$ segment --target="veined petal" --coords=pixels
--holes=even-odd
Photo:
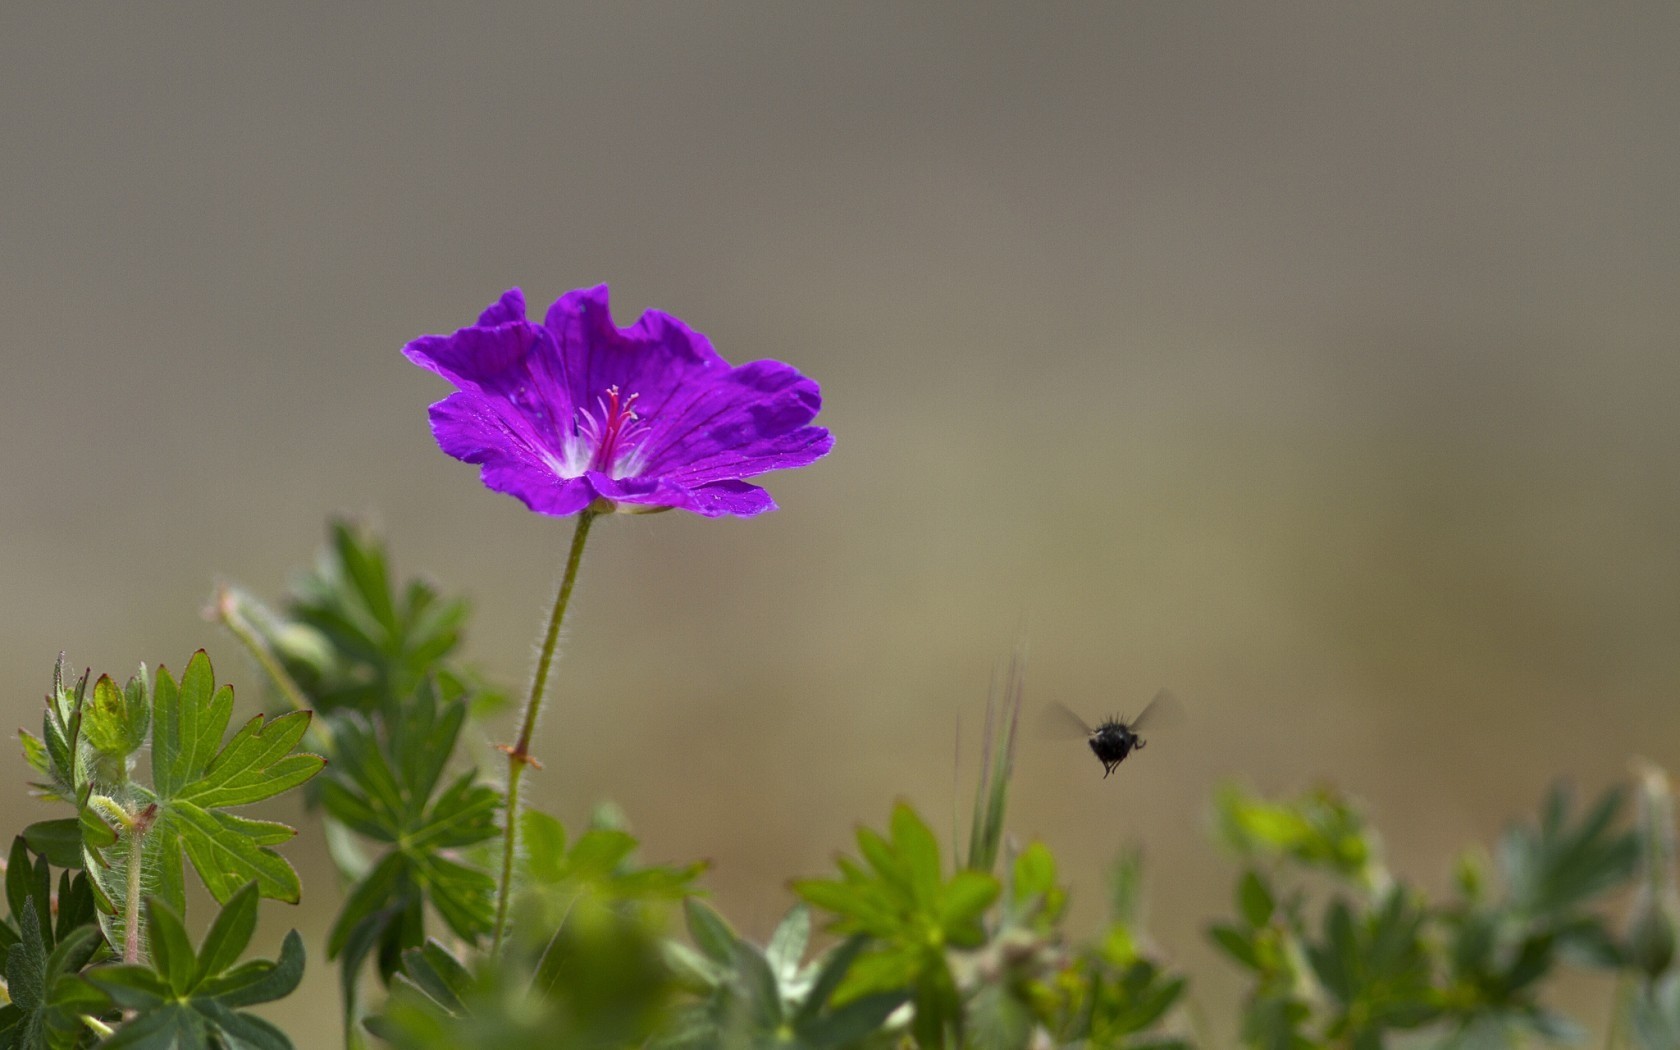
[[[596,496],[587,478],[562,476],[557,455],[547,447],[526,418],[511,410],[507,402],[463,390],[430,407],[432,430],[444,452],[466,462],[480,464],[483,483],[492,490],[512,494],[540,513],[564,516],[584,509]]]
[[[638,394],[640,411],[651,416],[665,411],[665,406],[692,384],[703,382],[708,375],[728,373],[730,366],[719,356],[706,337],[667,313],[649,310],[632,327],[620,329],[613,322],[606,285],[567,293],[549,308],[544,323],[564,360],[573,405],[588,407],[608,388],[616,386],[626,394]]]
[[[484,327],[516,322],[525,322],[527,318],[526,304],[521,288],[515,287],[507,291],[479,315],[478,326]]]
[[[645,472],[679,478],[686,484],[752,476],[769,470],[806,465],[828,452],[833,440],[825,429],[806,426],[820,409],[821,397],[816,384],[789,366],[775,361],[758,361],[736,368],[720,381],[695,392],[676,417],[652,420],[652,431],[644,443]]]
[[[732,368],[704,336],[669,314],[648,310],[632,327],[618,328],[613,321],[605,285],[568,293],[550,307],[541,326],[526,320],[526,303],[519,288],[510,289],[481,313],[478,324],[445,336],[423,336],[403,348],[408,359],[453,381],[460,391],[432,407],[433,430],[446,453],[480,466],[486,486],[514,495],[539,513],[574,514],[600,499],[627,506],[679,508],[707,516],[750,516],[776,507],[766,492],[741,480],[770,470],[806,465],[828,452],[834,440],[827,430],[810,424],[822,405],[817,384],[786,364],[767,360]]]
[[[686,500],[679,508],[707,517],[732,516],[748,517],[777,509],[777,505],[765,489],[742,481],[725,481],[685,490]]]

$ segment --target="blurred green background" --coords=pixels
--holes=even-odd
[[[431,443],[424,408],[448,389],[398,356],[409,337],[459,327],[513,283],[541,307],[569,288],[609,281],[620,324],[658,306],[705,330],[729,359],[783,358],[821,381],[837,450],[821,464],[767,482],[784,510],[749,522],[662,516],[604,521],[592,541],[532,785],[535,801],[574,823],[600,798],[622,804],[654,859],[710,858],[717,902],[759,936],[790,901],[786,878],[824,871],[859,819],[878,825],[901,795],[942,826],[978,765],[978,727],[992,669],[1023,631],[1030,641],[1029,703],[1061,700],[1095,720],[1172,686],[1190,717],[1107,780],[1079,740],[1026,739],[1011,824],[1064,858],[1080,917],[1099,915],[1103,867],[1123,844],[1141,844],[1151,865],[1156,933],[1216,1015],[1231,984],[1201,942],[1199,922],[1226,907],[1230,868],[1206,839],[1210,789],[1233,774],[1273,792],[1329,778],[1368,800],[1399,870],[1438,887],[1457,844],[1492,835],[1558,775],[1594,789],[1622,775],[1633,752],[1680,767],[1680,418],[1680,9],[1671,4],[1166,5],[17,5],[0,6],[0,306],[3,310],[0,669],[14,723],[34,725],[55,655],[125,675],[141,659],[178,668],[199,645],[254,699],[258,681],[231,641],[197,616],[217,577],[274,597],[320,543],[329,513],[366,515],[389,535],[397,561],[475,599],[471,654],[510,685],[522,685],[570,529],[489,491]],[[336,898],[315,826],[298,843],[312,971],[326,1046],[334,993],[319,945]],[[7,827],[40,816],[11,792]],[[963,787],[952,787],[958,719]]]

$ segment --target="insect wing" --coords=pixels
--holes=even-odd
[[[1096,731],[1068,707],[1057,702],[1052,702],[1044,711],[1041,721],[1046,732],[1051,735],[1066,737],[1075,735],[1089,737]]]
[[[1183,720],[1183,709],[1174,695],[1166,689],[1162,689],[1129,724],[1134,731],[1140,731],[1146,726],[1159,729],[1175,725]]]

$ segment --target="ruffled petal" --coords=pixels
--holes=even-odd
[[[660,413],[694,383],[704,384],[710,376],[726,374],[730,368],[704,335],[691,329],[679,319],[659,311],[648,311],[630,328],[620,329],[613,323],[607,285],[567,293],[549,308],[544,323],[564,359],[572,404],[589,409],[608,388],[617,386],[624,396],[637,395],[637,412],[645,417]]]
[[[612,479],[593,473],[589,479],[599,494],[617,504],[651,508],[687,510],[708,517],[731,515],[745,517],[776,509],[776,505],[766,491],[745,482],[733,481],[690,487],[674,483],[667,479]]]
[[[675,418],[650,419],[650,432],[643,442],[643,473],[666,476],[687,485],[753,476],[771,470],[803,466],[829,452],[833,439],[824,428],[806,426],[821,408],[821,398],[817,385],[788,365],[773,361],[758,361],[736,368],[716,383],[695,392]]]
[[[480,465],[486,486],[514,495],[539,513],[575,514],[598,498],[625,505],[680,508],[706,516],[748,516],[776,508],[766,492],[741,480],[771,470],[803,466],[828,453],[834,440],[827,430],[810,424],[822,405],[818,385],[788,365],[768,360],[733,368],[718,355],[707,338],[669,314],[648,310],[632,327],[619,329],[612,320],[607,286],[569,292],[550,307],[541,326],[527,321],[524,294],[513,287],[483,311],[476,326],[414,340],[403,349],[408,359],[451,380],[461,391],[432,407],[432,425],[441,447],[452,456]],[[610,473],[582,469],[589,464],[606,464]]]
[[[527,318],[526,304],[521,288],[515,287],[507,291],[480,314],[478,326],[484,327],[516,322],[525,322]]]
[[[523,321],[494,326],[464,328],[448,336],[425,336],[406,345],[403,352],[412,362],[434,371],[462,389],[506,401],[511,408],[528,418],[550,448],[559,449],[572,430],[577,403],[571,400],[563,359],[554,350],[548,331]]]
[[[493,490],[513,495],[538,512],[562,516],[578,512],[591,502],[596,494],[586,478],[563,478],[556,467],[557,459],[533,430],[529,420],[511,409],[507,402],[463,390],[433,405],[429,414],[434,435],[445,453],[469,463],[480,464],[483,483]]]
[[[726,481],[683,490],[685,501],[674,506],[707,517],[733,516],[748,517],[777,509],[777,505],[766,490],[742,481]]]

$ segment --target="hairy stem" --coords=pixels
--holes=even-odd
[[[552,608],[532,687],[526,703],[520,731],[515,744],[506,749],[509,763],[505,814],[504,843],[492,947],[493,953],[499,950],[504,939],[515,855],[519,812],[519,784],[526,766],[532,763],[529,747],[545,690],[560,631],[575,582],[589,530],[596,513],[586,510],[579,515],[563,577]]]
[[[155,802],[136,814],[131,814],[115,800],[102,796],[94,796],[90,801],[91,806],[103,816],[121,825],[128,844],[124,914],[124,932],[123,957],[125,963],[138,963],[140,955],[140,940],[143,862],[145,837],[156,818],[157,808]]]
[[[250,653],[292,711],[310,711],[310,706],[301,689],[281,664],[270,647],[248,620],[241,606],[241,594],[226,586],[219,589],[213,607],[207,612],[223,625]],[[335,750],[331,727],[322,718],[311,718],[310,731],[316,743],[329,759],[334,758]]]

